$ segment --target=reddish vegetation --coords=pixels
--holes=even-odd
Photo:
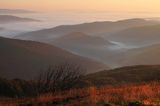
[[[19,103],[34,104],[50,104],[55,103],[61,105],[65,104],[66,105],[70,106],[75,105],[85,106],[92,105],[94,106],[104,104],[108,104],[122,105],[129,104],[129,103],[137,101],[145,105],[149,105],[156,106],[160,105],[160,84],[155,82],[154,83],[137,85],[133,85],[118,87],[102,87],[100,88],[92,87],[80,89],[75,89],[68,91],[66,91],[52,95],[52,94],[41,95],[36,98],[30,98],[23,100],[9,100],[9,99],[5,101],[1,99],[1,102],[0,102],[2,106],[8,104],[13,104],[7,106],[17,106],[15,105]],[[10,103],[8,102],[6,101],[10,101]]]

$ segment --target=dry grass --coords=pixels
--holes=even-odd
[[[102,104],[106,104],[123,105],[127,105],[128,103],[138,101],[145,105],[158,106],[160,105],[160,84],[155,82],[154,83],[137,85],[132,85],[117,87],[102,87],[100,88],[92,87],[80,89],[73,89],[69,91],[66,91],[59,93],[52,95],[54,94],[49,94],[41,95],[35,98],[26,98],[21,100],[19,99],[0,99],[0,106],[18,106],[18,104],[50,104],[54,103],[59,104],[59,106],[63,105],[72,106],[87,106],[89,105],[94,106],[98,106]]]

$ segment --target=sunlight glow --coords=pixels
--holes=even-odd
[[[160,0],[11,0],[1,0],[0,3],[0,7],[3,8],[11,8],[18,9],[16,8],[23,9],[29,9],[39,11],[60,11],[58,10],[64,11],[68,10],[77,11],[115,11],[132,12],[160,12]]]

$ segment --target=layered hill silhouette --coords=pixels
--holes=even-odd
[[[51,44],[70,51],[70,52],[78,54],[82,56],[88,57],[94,59],[95,59],[104,63],[109,64],[112,66],[117,66],[117,59],[120,55],[119,54],[127,50],[128,48],[116,44],[111,41],[105,40],[103,39],[106,38],[114,33],[125,30],[126,29],[141,26],[148,26],[157,24],[157,22],[143,19],[137,19],[139,18],[135,19],[132,19],[122,20],[114,22],[109,21],[103,22],[86,23],[82,24],[74,25],[64,25],[53,28],[36,31],[30,32],[20,35],[16,36],[15,38],[26,40],[30,40],[42,42]]]
[[[7,23],[20,22],[39,22],[39,20],[28,18],[23,18],[15,16],[9,15],[0,15],[0,23],[2,24]]]
[[[160,66],[158,65],[140,65],[138,66],[130,66],[119,68],[116,69],[103,71],[87,75],[85,79],[86,81],[87,79],[88,83],[98,86],[113,85],[118,86],[116,85],[120,86],[118,85],[133,84],[141,83],[145,82],[144,83],[148,82],[159,81],[160,79]]]
[[[148,54],[146,58],[147,61],[143,59],[138,59],[139,55],[143,55],[141,58],[145,56],[143,47],[145,46],[149,46],[159,42],[160,36],[159,38],[160,32],[160,26],[159,22],[150,20],[140,19],[127,19],[129,20],[124,20],[113,22],[105,21],[107,22],[102,22],[88,23],[76,25],[67,25],[55,27],[56,28],[47,29],[26,33],[22,35],[17,36],[16,38],[21,39],[26,39],[36,41],[43,42],[58,46],[59,47],[67,50],[75,54],[91,58],[104,63],[108,65],[113,68],[118,67],[120,67],[128,65],[135,65],[140,64],[140,65],[152,63],[150,64],[159,64],[158,59],[159,58],[154,58],[157,56],[156,55],[152,57],[152,53],[157,53],[157,51],[149,51],[147,52]]]
[[[138,18],[136,19],[131,19],[123,20],[112,22],[113,21],[98,22],[88,23],[73,25],[66,25],[58,26],[53,28],[40,30],[38,31],[29,32],[21,35],[18,35],[16,38],[28,40],[31,40],[43,42],[45,41],[45,42],[51,39],[66,35],[75,32],[80,32],[94,36],[102,36],[104,37],[109,36],[109,35],[125,29],[137,26],[152,25],[154,25],[158,23],[154,21],[151,21],[143,19],[138,19]]]
[[[0,75],[1,77],[10,78],[15,78],[30,79],[34,77],[43,70],[47,70],[49,66],[61,64],[66,62],[67,63],[75,64],[76,65],[80,66],[85,69],[86,69],[87,73],[97,71],[102,69],[105,67],[106,69],[106,66],[105,65],[86,58],[75,55],[59,48],[46,44],[35,42],[29,41],[25,41],[13,39],[3,38],[1,36],[0,41],[0,51],[1,49],[0,56]]]

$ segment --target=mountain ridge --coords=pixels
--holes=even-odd
[[[16,36],[16,38],[26,40],[30,40],[41,41],[55,38],[69,34],[75,32],[80,32],[94,36],[100,36],[104,37],[116,32],[123,30],[129,27],[139,26],[148,25],[154,25],[158,23],[154,21],[148,21],[144,19],[141,19],[137,18],[135,19],[128,19],[119,21],[111,22],[113,21],[96,22],[91,23],[87,23],[72,25],[63,25],[52,28],[46,29],[35,31],[30,32],[20,35]]]
[[[30,18],[22,18],[17,16],[9,15],[0,15],[0,23],[2,24],[9,23],[13,22],[11,23],[16,22],[40,22],[40,20],[38,20]]]

